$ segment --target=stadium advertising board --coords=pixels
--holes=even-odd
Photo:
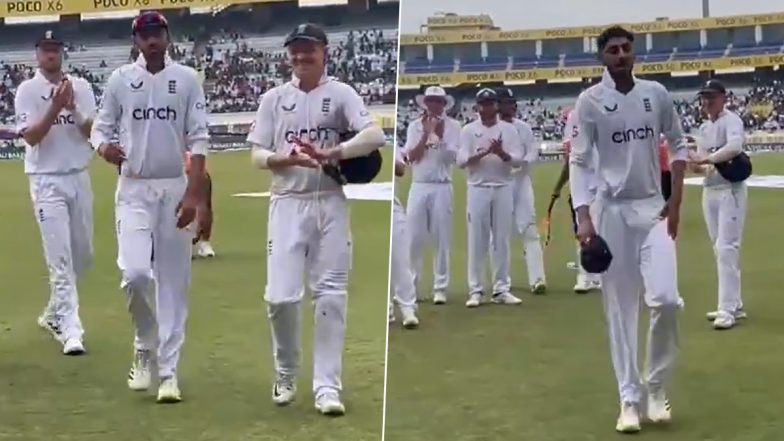
[[[400,45],[455,44],[486,41],[487,42],[502,42],[507,41],[561,39],[591,37],[598,36],[606,26],[588,26],[584,27],[555,28],[532,30],[512,30],[506,31],[500,30],[465,32],[445,32],[441,31],[425,34],[403,34],[400,38]],[[667,20],[649,22],[621,24],[633,32],[638,34],[686,31],[694,31],[704,29],[730,28],[772,24],[784,24],[784,12],[780,13],[707,18],[701,19]],[[458,17],[435,17],[440,18],[457,20]]]
[[[427,26],[431,28],[444,28],[469,27],[490,26],[494,25],[489,15],[451,15],[449,16],[439,16],[429,17],[427,20]]]
[[[519,70],[472,73],[424,74],[401,75],[398,82],[402,86],[415,86],[433,84],[439,84],[443,86],[451,86],[468,83],[529,81],[592,78],[601,76],[603,72],[603,66],[594,66],[567,68],[550,68]],[[719,69],[758,67],[784,65],[784,54],[741,57],[727,57],[714,59],[694,60],[689,60],[655,63],[640,63],[635,66],[635,74],[644,75],[677,72],[707,71]]]
[[[96,13],[143,9],[156,10],[197,7],[205,7],[225,5],[278,2],[283,0],[233,0],[229,2],[225,0],[7,0],[0,2],[0,17],[24,17],[48,15],[64,15],[88,13]]]

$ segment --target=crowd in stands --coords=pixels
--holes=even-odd
[[[742,94],[737,94],[730,91],[728,95],[728,108],[741,116],[748,131],[777,131],[784,128],[784,85],[781,81],[776,80],[766,83],[755,82],[752,88]],[[518,101],[518,117],[529,124],[538,138],[544,141],[558,140],[562,139],[568,107],[548,104],[545,100],[538,98]],[[693,134],[702,123],[704,119],[701,106],[694,93],[695,99],[676,99],[674,103],[686,134]],[[397,114],[398,124],[398,140],[404,140],[409,122],[422,114],[412,98],[398,106]],[[477,118],[473,109],[473,101],[469,93],[466,99],[458,101],[449,114],[463,124]]]
[[[289,78],[291,69],[287,62],[285,51],[269,52],[249,47],[242,35],[235,33],[218,36],[196,54],[182,49],[174,43],[170,48],[170,56],[202,72],[205,82],[205,91],[211,113],[252,112],[257,111],[259,97],[270,88],[281,84]],[[377,29],[350,31],[345,41],[331,45],[328,61],[328,74],[354,86],[368,104],[395,104],[397,38]],[[8,65],[0,60],[0,124],[12,124],[14,94],[16,87],[24,80],[33,76],[34,67],[26,65]],[[65,60],[67,72],[85,78],[93,85],[96,96],[99,100],[107,75],[93,75],[86,67],[69,65]],[[232,43],[233,49],[214,49],[219,43],[224,47],[227,42]],[[69,50],[87,50],[83,47],[76,48],[69,44]],[[130,58],[135,59],[136,53],[132,49]]]

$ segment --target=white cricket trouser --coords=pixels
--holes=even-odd
[[[177,209],[185,193],[187,183],[184,177],[169,179],[136,179],[124,177],[119,178],[116,194],[116,225],[118,241],[118,265],[122,273],[122,287],[128,296],[128,305],[135,327],[135,349],[140,350],[156,350],[160,378],[168,378],[176,375],[181,348],[184,342],[188,308],[187,294],[190,286],[191,268],[191,233],[185,229],[177,229]]]
[[[407,230],[406,213],[402,205],[395,202],[393,208],[393,233],[391,247],[391,265],[392,287],[394,291],[393,297],[390,289],[391,300],[394,300],[400,307],[416,307],[416,292],[409,257],[409,243],[411,239]]]
[[[647,366],[646,383],[651,390],[663,388],[669,379],[678,353],[678,330],[677,317],[680,301],[677,285],[677,268],[675,243],[668,235],[666,220],[655,220],[662,207],[662,200],[658,195],[655,200],[623,201],[613,201],[601,200],[599,208],[601,212],[597,232],[605,239],[613,256],[612,263],[602,278],[604,307],[608,325],[611,354],[622,402],[639,403],[643,394],[643,386],[638,367],[638,323],[642,297],[650,310],[650,325],[647,347]]]
[[[475,186],[469,185],[467,191],[468,264],[469,294],[483,293],[483,275],[484,261],[492,244],[491,266],[493,271],[493,294],[508,292],[511,288],[511,279],[509,273],[510,258],[509,243],[512,231],[513,213],[513,190],[512,185],[493,186]]]
[[[30,193],[41,235],[44,253],[49,273],[50,295],[45,314],[53,318],[59,325],[64,338],[81,338],[84,332],[79,315],[79,303],[77,287],[77,280],[93,263],[93,195],[89,173],[85,170],[71,174],[56,175],[52,174],[29,175]]]
[[[748,190],[745,183],[739,183],[731,186],[715,188],[709,187],[704,188],[702,201],[705,220],[717,263],[718,281],[718,309],[730,313],[742,308],[740,258],[740,250],[747,207]]]
[[[347,201],[342,192],[298,197],[272,197],[269,210],[267,253],[267,281],[265,297],[272,331],[272,345],[276,371],[279,376],[296,376],[299,371],[301,344],[300,339],[301,303],[305,290],[303,278],[306,274],[315,305],[313,392],[318,395],[322,387],[341,391],[342,357],[345,338],[348,278],[352,259],[352,249]]]
[[[417,287],[422,269],[424,248],[430,238],[435,241],[435,253],[433,265],[433,291],[438,292],[445,292],[449,284],[449,270],[453,217],[453,191],[451,182],[439,183],[431,183],[413,182],[410,188],[407,204],[408,220],[407,224],[410,236],[410,257],[414,278],[415,287]]]
[[[539,282],[546,283],[542,247],[536,219],[534,191],[529,173],[525,172],[518,172],[515,176],[513,196],[514,202],[514,217],[517,233],[522,237],[524,249],[524,257],[526,262],[528,281],[530,285]]]

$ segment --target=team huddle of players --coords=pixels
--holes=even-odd
[[[678,290],[676,249],[685,169],[704,177],[703,212],[716,259],[719,278],[718,309],[707,314],[715,329],[729,329],[746,316],[741,299],[739,251],[746,209],[746,180],[752,169],[743,149],[745,135],[740,117],[725,109],[727,91],[718,80],[709,80],[698,93],[708,118],[699,130],[696,151],[689,151],[670,93],[659,83],[634,77],[633,34],[616,25],[605,30],[596,41],[605,70],[600,82],[583,92],[568,117],[565,135],[565,162],[553,192],[550,209],[567,181],[577,242],[578,275],[575,293],[601,290],[621,408],[615,430],[629,434],[641,430],[640,420],[656,423],[671,421],[671,406],[666,392],[678,352],[677,317],[684,304]],[[424,114],[409,125],[405,146],[397,150],[396,176],[403,176],[409,168],[412,182],[406,208],[395,198],[392,262],[392,283],[389,320],[396,321],[393,305],[397,303],[405,328],[413,329],[420,323],[416,315],[423,247],[431,237],[435,246],[433,303],[446,303],[453,204],[451,177],[454,164],[465,171],[467,184],[466,213],[467,218],[468,278],[467,307],[478,307],[489,293],[492,304],[517,305],[523,301],[510,292],[510,241],[514,231],[522,236],[531,292],[541,294],[547,290],[529,170],[540,154],[529,125],[516,118],[516,100],[510,88],[482,88],[476,96],[477,119],[462,128],[444,113],[455,102],[441,87],[432,86],[416,99]],[[642,300],[651,312],[646,371],[642,376],[638,367],[638,319]],[[482,282],[483,265],[490,250],[493,281],[489,291]]]

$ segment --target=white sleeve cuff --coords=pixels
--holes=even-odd
[[[261,169],[269,169],[269,159],[274,155],[273,151],[262,148],[257,147],[253,146],[252,149],[251,159],[254,166]]]
[[[191,154],[207,156],[209,151],[209,142],[205,140],[194,140],[190,147]]]
[[[584,206],[589,206],[592,202],[593,196],[590,190],[591,184],[593,180],[593,174],[588,168],[570,162],[570,172],[569,181],[573,207],[575,210],[579,207]]]

